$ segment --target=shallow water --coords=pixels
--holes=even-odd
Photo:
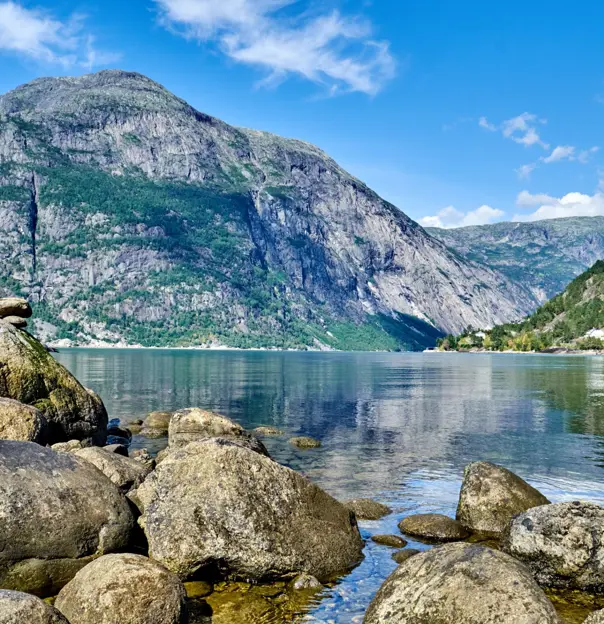
[[[379,522],[361,522],[363,537],[378,533],[398,533],[397,523],[406,513],[435,511],[454,515],[463,469],[468,462],[480,459],[500,463],[524,477],[553,501],[583,499],[604,504],[604,358],[525,355],[451,354],[374,354],[120,350],[76,350],[64,350],[57,357],[86,385],[100,393],[111,416],[127,422],[145,416],[149,411],[198,406],[224,413],[250,429],[260,425],[274,425],[286,431],[286,437],[263,439],[274,459],[304,473],[338,499],[369,496],[390,505],[396,512]],[[359,623],[374,592],[396,565],[391,558],[392,550],[368,541],[363,562],[307,609],[299,609],[295,622]],[[287,438],[293,435],[309,435],[323,440],[322,448],[302,452],[288,445]],[[260,609],[246,617],[247,624],[285,621],[282,610]],[[136,437],[133,445],[157,450],[166,443]],[[218,604],[213,621],[220,622]],[[411,541],[410,547],[427,548]]]

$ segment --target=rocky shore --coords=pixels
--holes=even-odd
[[[26,329],[32,310],[23,299],[0,299],[0,622],[5,624],[228,624],[299,621],[294,616],[362,560],[364,547],[357,521],[382,519],[394,512],[385,505],[365,498],[339,502],[297,472],[274,461],[261,438],[282,435],[286,433],[268,426],[249,432],[228,417],[196,407],[149,414],[145,420],[124,424],[109,420],[101,399],[78,382]],[[478,461],[465,469],[455,518],[439,514],[411,514],[400,519],[398,535],[373,535],[373,542],[391,550],[398,566],[374,597],[363,620],[364,624],[553,624],[567,621],[551,600],[556,592],[571,592],[576,599],[604,605],[604,509],[590,502],[553,503],[514,473],[494,464]],[[167,447],[155,457],[145,450],[129,450],[133,434],[167,440]],[[320,452],[318,439],[292,438],[290,444],[304,453]],[[604,612],[593,611],[585,621],[591,624],[604,621]],[[424,543],[429,550],[407,549],[407,538]]]

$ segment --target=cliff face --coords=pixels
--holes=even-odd
[[[432,342],[440,330],[456,332],[468,325],[487,326],[518,318],[532,308],[526,293],[503,275],[468,260],[449,249],[310,144],[255,131],[235,128],[197,111],[146,77],[117,70],[76,78],[39,79],[0,97],[0,231],[4,243],[0,248],[0,292],[30,295],[42,311],[38,331],[84,344],[92,338],[156,345],[218,343],[240,346],[280,346],[325,345],[340,348],[416,348]]]
[[[505,274],[512,281],[525,284],[530,293],[534,308],[563,291],[572,280],[600,259],[604,259],[604,217],[575,217],[546,220],[529,223],[501,223],[452,229],[428,228],[428,232],[462,255],[470,260],[482,263]]]

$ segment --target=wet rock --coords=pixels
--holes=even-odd
[[[0,590],[0,622],[3,624],[70,624],[60,612],[40,599],[32,595],[25,593],[7,590]]]
[[[21,318],[30,318],[32,315],[32,310],[27,300],[15,297],[10,297],[6,298],[0,298],[0,318],[5,319],[8,317],[15,316]]]
[[[459,543],[437,547],[412,557],[398,567],[382,586],[367,610],[363,624],[392,624],[396,623],[441,624],[559,624],[559,619],[551,603],[524,566],[506,554],[476,545]]]
[[[102,447],[106,452],[113,453],[120,455],[124,457],[129,457],[129,452],[127,447],[121,444],[110,444]]]
[[[106,439],[107,415],[104,405],[97,395],[83,387],[67,369],[53,359],[42,344],[25,332],[21,332],[9,324],[0,323],[0,368],[3,372],[0,376],[0,396],[13,399],[35,407],[40,410],[48,422],[50,444],[75,439],[85,440],[98,445],[103,445]]]
[[[323,585],[314,576],[307,574],[301,574],[295,577],[291,583],[292,590],[298,591],[319,590],[323,588]]]
[[[213,592],[213,587],[210,583],[203,581],[193,581],[184,583],[185,590],[188,598],[191,599],[203,598],[209,595]]]
[[[410,558],[416,555],[421,553],[422,551],[416,549],[409,548],[405,549],[393,553],[392,558],[396,563],[401,564],[408,560]]]
[[[217,437],[234,440],[247,448],[268,456],[268,452],[264,446],[258,439],[251,435],[239,424],[222,415],[198,408],[187,408],[173,412],[169,427],[169,449],[178,449],[192,442]]]
[[[387,506],[371,499],[353,499],[344,503],[344,505],[355,513],[358,520],[377,520],[393,512],[388,506]]]
[[[92,464],[97,468],[115,484],[122,492],[126,493],[132,489],[138,487],[144,480],[151,471],[151,468],[133,459],[114,453],[108,452],[104,448],[94,447],[89,447],[74,451],[73,454],[84,459]]]
[[[172,414],[172,412],[162,411],[155,411],[148,414],[144,421],[143,420],[141,435],[150,438],[160,438],[168,436],[169,425]]]
[[[43,446],[47,444],[48,430],[47,421],[40,411],[33,407],[11,399],[0,398],[0,439],[7,440],[14,440],[34,442]]]
[[[2,319],[5,322],[10,324],[18,329],[23,329],[27,328],[28,324],[26,320],[20,317],[16,316],[9,316]]]
[[[419,538],[426,541],[433,542],[440,542],[459,541],[468,537],[469,533],[460,523],[453,519],[441,514],[417,514],[406,517],[400,521],[398,527],[403,534]]]
[[[502,536],[502,549],[527,565],[539,583],[549,587],[587,590],[596,593],[604,593],[604,508],[592,503],[571,502],[547,505],[531,509],[515,517]]]
[[[583,624],[604,624],[604,610],[599,610],[589,615]]]
[[[132,432],[127,428],[120,426],[119,420],[115,419],[109,423],[107,431],[107,444],[120,444],[129,447],[132,439]]]
[[[306,436],[302,436],[298,437],[294,437],[289,440],[289,443],[295,447],[301,449],[306,449],[317,448],[321,447],[321,442],[313,438]]]
[[[465,470],[456,517],[458,521],[471,531],[497,538],[515,515],[537,506],[548,504],[548,499],[518,476],[503,467],[487,462],[475,462],[468,465]]]
[[[200,569],[217,567],[230,577],[257,581],[272,580],[305,571],[323,581],[349,569],[360,560],[363,545],[353,514],[330,496],[297,473],[259,454],[222,439],[207,439],[170,453],[137,490],[136,494],[144,512],[139,521],[148,539],[150,556],[186,579]]]
[[[68,453],[83,448],[83,443],[79,440],[71,440],[67,442],[56,443],[51,446],[51,449],[56,452],[63,452]]]
[[[404,548],[408,542],[404,539],[399,536],[395,535],[373,535],[371,538],[372,541],[378,544],[395,548]]]
[[[124,548],[128,543],[134,523],[128,503],[118,489],[100,472],[86,461],[69,453],[59,453],[32,443],[0,440],[0,587],[46,596],[53,594],[93,557]]]
[[[180,580],[161,565],[145,557],[131,554],[115,554],[104,556],[96,560],[78,572],[74,579],[63,588],[57,597],[55,605],[68,619],[70,624],[97,624],[105,622],[115,622],[121,624],[184,624],[188,621],[185,604],[186,598],[185,588]]]
[[[280,429],[272,426],[260,426],[253,430],[255,434],[263,436],[280,436],[285,433]]]

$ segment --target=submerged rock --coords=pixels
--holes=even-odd
[[[393,553],[392,558],[396,563],[401,564],[408,560],[410,558],[416,555],[421,553],[422,551],[416,549],[409,548],[405,549]]]
[[[506,554],[476,545],[459,543],[437,547],[412,557],[398,567],[384,583],[369,606],[363,624],[446,624],[560,624],[553,606],[525,567]]]
[[[29,303],[24,299],[16,297],[9,297],[7,298],[0,298],[0,318],[5,319],[8,317],[15,316],[19,318],[30,318],[32,315],[32,309]]]
[[[68,619],[70,624],[94,624],[115,622],[121,624],[185,624],[188,620],[185,603],[186,599],[185,589],[180,579],[161,565],[145,557],[131,554],[115,554],[101,557],[80,570],[76,575],[61,591],[56,600],[55,605]]]
[[[358,520],[377,520],[393,512],[388,506],[387,506],[371,499],[353,499],[344,503],[344,505],[355,513]]]
[[[70,624],[64,616],[52,606],[46,603],[40,599],[30,594],[15,591],[5,590],[0,590],[0,622],[3,624]]]
[[[11,399],[0,398],[0,439],[5,440],[12,440],[34,442],[41,445],[46,445],[48,436],[48,426],[45,418],[40,411],[33,407]]]
[[[407,545],[407,541],[401,537],[396,535],[373,535],[371,538],[372,541],[378,544],[395,548],[403,548]]]
[[[330,496],[297,473],[259,454],[222,439],[210,439],[195,443],[169,454],[137,490],[136,495],[144,512],[139,521],[148,539],[150,556],[186,579],[199,570],[216,568],[228,577],[258,581],[275,579],[306,571],[324,581],[353,567],[362,557],[362,542],[353,514]]]
[[[292,589],[296,591],[321,590],[323,586],[316,577],[308,574],[301,574],[294,578],[291,584]]]
[[[254,433],[258,435],[269,436],[280,436],[285,433],[280,429],[272,426],[261,426],[254,429]]]
[[[469,537],[469,533],[460,523],[453,519],[441,514],[415,514],[402,519],[399,523],[398,527],[402,533],[408,535],[432,542],[440,542],[459,541]]]
[[[128,543],[134,522],[128,503],[118,489],[96,468],[84,460],[67,453],[59,453],[32,443],[8,441],[0,441],[0,587],[28,592],[44,596],[52,595],[94,556],[124,548]]]
[[[515,517],[502,536],[502,549],[527,565],[539,583],[548,587],[581,589],[604,594],[604,508],[592,503],[570,502],[537,507]]]
[[[117,453],[112,453],[104,448],[94,447],[89,447],[73,451],[73,454],[84,459],[89,462],[97,468],[115,484],[122,492],[126,493],[132,489],[138,487],[152,470],[152,468],[145,464]]]
[[[40,410],[48,422],[50,444],[75,439],[87,440],[98,445],[103,445],[106,439],[107,415],[104,405],[97,395],[83,387],[68,370],[51,357],[43,345],[27,333],[20,331],[8,324],[0,322],[0,368],[3,372],[0,376],[0,396],[13,399],[35,407]]]
[[[548,504],[549,500],[538,491],[512,472],[500,466],[487,462],[475,462],[468,465],[465,470],[456,517],[458,521],[471,531],[494,537],[499,536],[514,516],[536,506]]]
[[[313,438],[306,436],[301,436],[299,437],[294,437],[289,440],[289,443],[297,448],[304,449],[318,448],[321,447],[321,442]]]

